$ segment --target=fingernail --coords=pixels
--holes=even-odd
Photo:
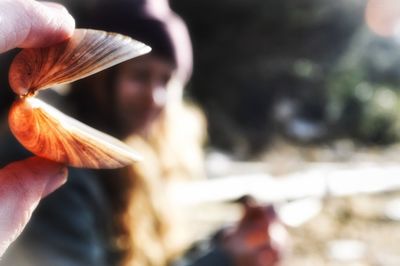
[[[69,12],[66,7],[60,4],[52,2],[39,2],[44,6],[49,9],[50,13],[57,18],[60,24],[67,34],[67,37],[71,36],[75,28],[75,21],[71,14]]]
[[[61,167],[59,172],[50,178],[49,177],[48,183],[47,183],[43,192],[42,197],[45,197],[53,192],[61,186],[67,181],[67,168],[63,166],[64,167]]]
[[[60,10],[65,10],[66,12],[66,8],[62,5],[54,2],[47,2],[44,1],[40,2],[40,3],[50,8]]]

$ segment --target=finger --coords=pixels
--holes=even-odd
[[[0,29],[0,52],[4,52],[10,49],[17,47],[25,48],[30,47],[37,47],[48,46],[55,43],[61,42],[71,36],[75,27],[75,21],[65,8],[59,4],[44,2],[39,2],[31,0],[0,0],[0,23],[2,26]]]
[[[11,242],[19,235],[31,216],[32,213],[40,200],[63,184],[66,180],[67,170],[63,165],[44,159],[37,157],[33,157],[26,160],[13,163],[0,170],[0,256]]]

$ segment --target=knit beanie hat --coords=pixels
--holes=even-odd
[[[87,17],[82,20],[81,27],[93,28],[108,31],[121,33],[129,36],[148,45],[152,48],[152,54],[165,58],[175,64],[178,77],[183,83],[187,82],[191,76],[193,59],[191,42],[187,28],[182,19],[171,10],[169,5],[168,0],[100,0],[95,7]]]

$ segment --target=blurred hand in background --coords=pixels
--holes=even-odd
[[[222,244],[226,251],[230,253],[236,266],[270,266],[277,265],[285,249],[287,237],[285,230],[278,220],[273,206],[269,205],[265,206],[258,203],[252,198],[245,197],[239,201],[244,205],[244,212],[243,216],[237,225],[225,231],[222,238]],[[280,232],[275,232],[276,229]]]

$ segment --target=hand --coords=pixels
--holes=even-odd
[[[247,197],[240,201],[244,207],[244,215],[237,225],[227,229],[223,233],[221,240],[222,247],[232,256],[235,266],[272,266],[277,265],[285,248],[284,239],[278,239],[275,230],[279,230],[281,235],[286,233],[285,229],[280,225],[275,212],[272,206],[263,206],[258,204],[254,199]]]
[[[230,230],[226,231],[224,237],[222,244],[223,247],[230,255],[233,261],[233,265],[238,266],[275,266],[279,262],[280,258],[279,252],[276,247],[272,246],[268,240],[263,243],[258,245],[249,245],[247,238],[247,233],[237,228]],[[268,233],[262,232],[258,232],[258,234],[266,234]]]
[[[67,171],[66,166],[37,157],[33,157],[23,161],[13,163],[0,170],[0,258],[11,242],[15,240],[22,231],[40,200],[66,182]],[[5,52],[16,47],[25,48],[41,47],[48,46],[63,41],[72,35],[75,27],[75,23],[73,18],[63,6],[55,3],[45,2],[39,2],[31,0],[0,0],[0,53]]]

